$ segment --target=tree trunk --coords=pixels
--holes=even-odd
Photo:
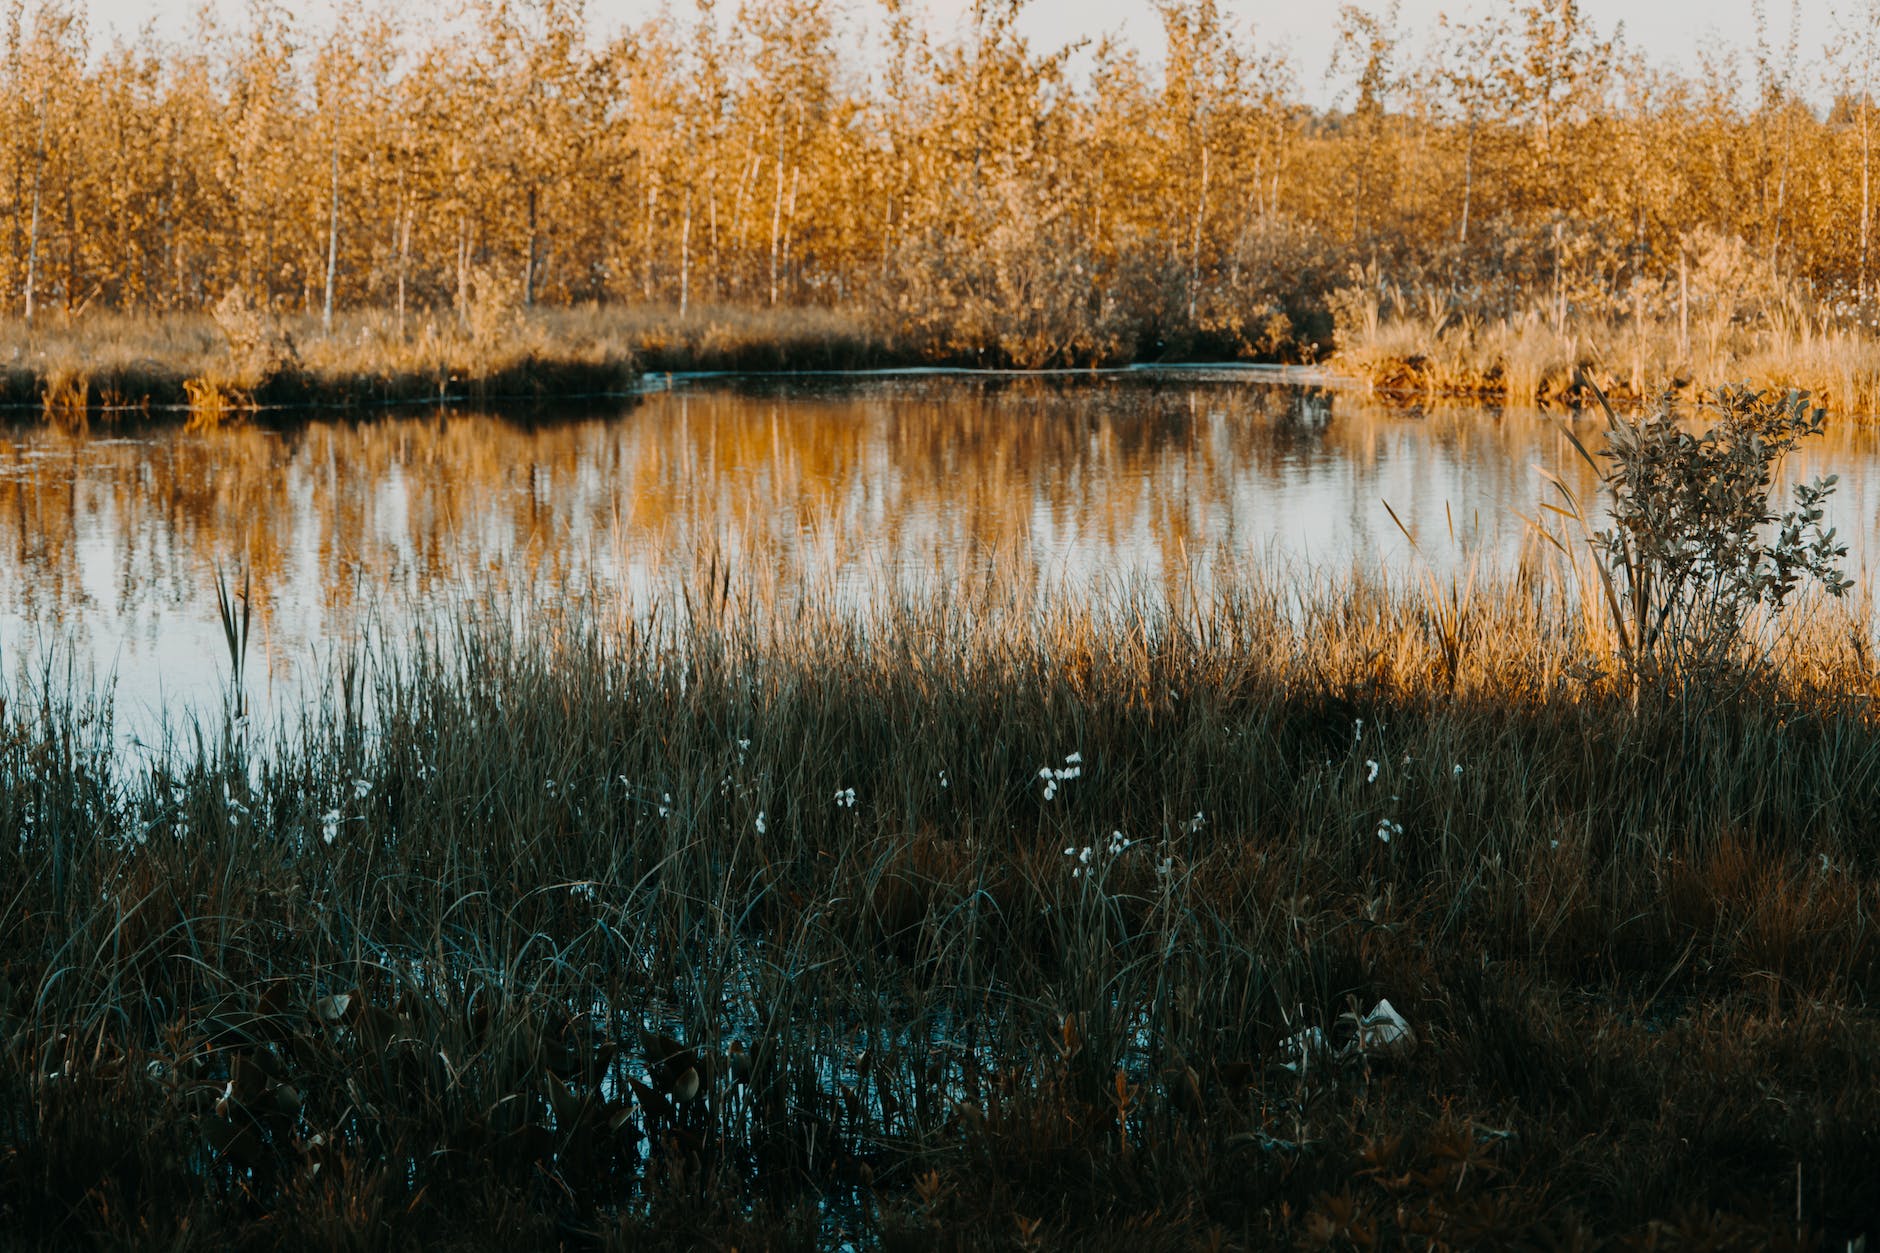
[[[642,287],[644,298],[650,301],[653,296],[655,282],[654,277],[655,270],[653,242],[653,230],[658,192],[658,185],[656,181],[648,185],[643,232]]]
[[[456,268],[456,299],[459,324],[467,327],[469,315],[469,267],[470,237],[467,217],[459,214]]]
[[[1204,144],[1202,152],[1200,185],[1192,224],[1190,277],[1187,314],[1191,329],[1196,318],[1199,281],[1199,255],[1210,173],[1210,148]]]
[[[33,323],[35,312],[38,250],[41,215],[41,196],[49,102],[49,92],[42,95],[32,186],[27,266],[24,296],[24,319],[29,331]]]
[[[681,239],[681,265],[680,270],[681,284],[679,313],[682,320],[686,317],[689,305],[690,267],[689,243],[692,226],[692,197],[688,191],[684,209]]]
[[[1464,190],[1462,201],[1459,237],[1459,245],[1466,247],[1468,241],[1472,196],[1473,160],[1473,149],[1475,134],[1475,121],[1471,115],[1468,125],[1465,146]]]
[[[792,258],[792,250],[794,239],[794,226],[801,169],[800,164],[792,164],[790,189],[784,211],[783,232],[782,274],[786,286],[788,285]]]
[[[761,158],[754,150],[754,145],[750,150],[750,162],[742,167],[737,193],[734,199],[733,213],[730,231],[731,246],[736,257],[736,251],[742,247],[742,223],[747,192],[759,169]],[[733,287],[734,291],[742,292],[743,276],[741,270],[735,277]]]
[[[1861,211],[1859,257],[1859,297],[1862,313],[1866,312],[1870,295],[1869,280],[1869,248],[1871,215],[1870,174],[1871,161],[1869,92],[1863,91],[1860,118],[1861,140]]]
[[[538,242],[538,210],[539,190],[531,185],[527,195],[527,240],[524,273],[523,302],[525,307],[533,307],[536,278],[536,262]]]
[[[324,334],[331,335],[334,309],[340,196],[339,191],[339,146],[336,126],[333,138],[331,152],[329,230],[323,303],[322,328]]]
[[[400,338],[404,335],[407,306],[407,281],[412,212],[401,187],[399,199],[398,248],[396,304],[397,328]]]
[[[720,293],[722,270],[718,217],[718,173],[714,167],[708,187],[708,223],[711,265],[711,281],[714,294]]]
[[[782,147],[780,134],[775,169],[775,189],[770,244],[769,289],[769,303],[773,306],[777,303],[778,291],[778,267],[783,201],[783,180]]]

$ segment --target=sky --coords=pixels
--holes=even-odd
[[[1754,44],[1752,0],[1581,0],[1581,12],[1603,33],[1624,21],[1626,42],[1655,62],[1691,72],[1698,66],[1696,51],[1707,37],[1744,51]],[[1329,104],[1332,91],[1323,78],[1333,45],[1334,0],[1222,0],[1223,9],[1243,32],[1251,25],[1257,43],[1289,47],[1303,94],[1314,104]],[[1114,32],[1136,45],[1153,62],[1163,50],[1150,0],[1031,0],[1020,22],[1023,30],[1039,48]],[[202,0],[89,0],[94,32],[132,32],[153,18],[161,33],[178,38],[189,31]],[[1799,0],[1799,55],[1804,65],[1818,61],[1835,28],[1832,13],[1872,7],[1876,0]],[[1399,24],[1415,47],[1442,13],[1458,18],[1483,11],[1496,0],[1401,0]],[[657,12],[660,0],[589,0],[589,11],[600,25],[633,24]],[[923,0],[937,31],[952,31],[971,8],[973,0]],[[1765,0],[1770,19],[1770,41],[1779,50],[1787,39],[1792,10],[1790,0]],[[329,14],[326,0],[286,0],[286,7],[311,25]],[[210,6],[234,18],[243,11],[243,0],[207,0]],[[851,6],[862,13],[874,10],[870,0],[856,0]],[[737,0],[719,0],[722,11],[735,12]],[[689,0],[672,0],[675,10],[689,11]],[[1380,8],[1387,0],[1369,0],[1367,7]]]

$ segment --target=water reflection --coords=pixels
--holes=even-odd
[[[811,381],[690,381],[616,411],[541,422],[482,416],[381,416],[199,433],[162,428],[68,436],[31,423],[0,429],[0,663],[8,672],[65,639],[100,678],[115,673],[121,710],[213,703],[226,665],[213,596],[217,568],[251,570],[256,606],[254,685],[288,693],[320,648],[351,637],[369,613],[394,622],[458,598],[600,585],[639,605],[707,553],[783,586],[810,584],[859,598],[887,584],[941,588],[998,560],[1041,582],[1142,579],[1173,592],[1224,552],[1341,570],[1355,563],[1403,567],[1408,547],[1382,506],[1388,500],[1437,563],[1460,559],[1448,522],[1492,564],[1512,562],[1541,491],[1536,463],[1566,473],[1584,494],[1592,484],[1552,420],[1534,412],[1388,410],[1347,392],[1277,384],[1239,372],[1186,372],[1101,378],[898,377]],[[1862,573],[1874,539],[1876,437],[1844,429],[1793,459],[1789,477],[1839,471],[1844,483],[1834,511]]]

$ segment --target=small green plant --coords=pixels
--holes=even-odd
[[[1568,506],[1557,511],[1581,524],[1628,678],[1636,685],[1683,693],[1697,685],[1744,677],[1766,663],[1777,639],[1777,617],[1804,583],[1813,580],[1837,598],[1854,585],[1838,564],[1848,550],[1823,523],[1824,505],[1838,479],[1831,475],[1795,487],[1795,508],[1778,515],[1771,504],[1775,478],[1785,454],[1822,429],[1824,414],[1800,391],[1780,395],[1743,386],[1719,389],[1706,404],[1719,420],[1699,435],[1682,424],[1669,393],[1640,421],[1619,418],[1595,383],[1588,383],[1608,421],[1609,443],[1598,458],[1569,430],[1566,436],[1597,475],[1607,497],[1611,524],[1595,531],[1566,483],[1549,474]]]
[[[219,568],[216,574],[217,609],[231,664],[230,690],[232,715],[239,720],[247,714],[245,691],[245,660],[250,634],[252,611],[249,576],[245,571],[240,593],[232,593],[225,575]],[[235,603],[238,598],[240,603],[238,610]]]

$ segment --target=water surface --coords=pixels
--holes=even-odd
[[[893,587],[936,589],[995,562],[1043,585],[1142,586],[1189,594],[1189,576],[1227,555],[1336,574],[1360,566],[1407,572],[1419,561],[1512,564],[1545,486],[1535,466],[1553,468],[1590,497],[1592,482],[1560,431],[1561,415],[1455,407],[1428,411],[1381,406],[1357,393],[1243,370],[1177,370],[1029,378],[919,374],[806,379],[688,379],[603,411],[536,419],[471,414],[369,415],[190,432],[176,426],[98,427],[76,436],[28,420],[0,428],[0,670],[72,661],[84,676],[113,681],[121,720],[148,727],[162,710],[217,708],[229,669],[214,597],[217,570],[249,574],[256,613],[249,690],[257,702],[294,700],[317,661],[373,623],[397,630],[440,609],[511,592],[538,597],[595,587],[639,607],[706,558],[781,583],[826,587],[857,601]],[[1880,547],[1880,440],[1869,430],[1843,426],[1790,460],[1789,479],[1837,471],[1843,482],[1833,510],[1858,577]],[[1420,537],[1422,556],[1413,556],[1384,502]]]

